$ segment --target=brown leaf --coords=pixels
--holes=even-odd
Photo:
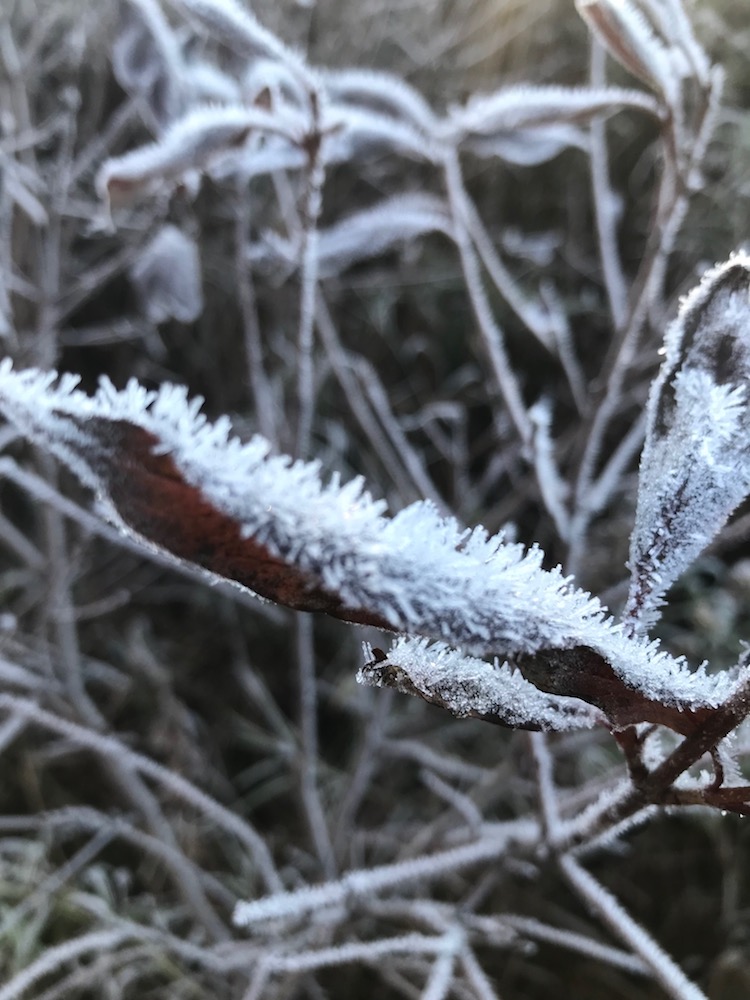
[[[297,610],[326,613],[343,620],[389,628],[384,620],[366,609],[346,607],[337,595],[325,590],[315,577],[286,562],[254,539],[243,535],[240,524],[205,498],[199,488],[187,482],[169,455],[158,452],[160,442],[153,434],[130,422],[93,417],[85,420],[85,435],[103,446],[96,455],[84,455],[102,482],[102,490],[124,524],[140,536],[181,560],[199,566],[220,577],[237,583],[262,597]]]

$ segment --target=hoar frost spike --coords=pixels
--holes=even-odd
[[[636,519],[630,553],[631,584],[625,618],[633,630],[646,630],[658,617],[659,602],[667,590],[718,533],[734,510],[750,493],[750,258],[743,253],[709,271],[696,289],[687,296],[665,338],[665,360],[650,393],[645,446],[642,454]]]

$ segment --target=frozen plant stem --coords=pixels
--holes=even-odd
[[[236,208],[236,220],[234,230],[234,256],[238,298],[240,307],[249,380],[253,395],[254,409],[261,433],[273,444],[278,445],[276,418],[277,407],[272,389],[265,368],[259,319],[256,305],[252,273],[245,259],[245,249],[250,220],[250,202],[248,188],[239,184],[235,200]]]
[[[0,989],[0,1000],[19,1000],[28,994],[28,990],[41,979],[68,963],[82,956],[109,950],[113,950],[126,941],[139,936],[131,930],[114,929],[91,932],[73,938],[61,944],[44,950],[40,957],[23,969]]]
[[[549,847],[553,849],[560,838],[561,829],[559,808],[557,800],[557,795],[554,783],[553,760],[549,744],[549,738],[546,734],[539,732],[529,733],[529,741],[535,763],[538,795],[545,839]]]
[[[237,927],[247,927],[270,920],[291,920],[296,922],[300,917],[330,907],[336,907],[350,899],[360,897],[366,900],[376,893],[428,879],[434,879],[470,866],[503,858],[513,845],[520,847],[537,844],[539,836],[539,827],[535,821],[520,820],[508,823],[472,843],[401,862],[349,872],[337,880],[291,892],[279,892],[256,900],[238,903],[233,919]]]
[[[317,691],[313,637],[313,618],[309,615],[297,612],[295,616],[296,650],[297,655],[300,716],[300,773],[301,797],[309,830],[325,876],[330,879],[336,875],[336,864],[325,812],[321,799],[318,784],[318,766],[319,756],[317,710]]]
[[[609,927],[612,933],[631,948],[651,970],[654,978],[674,1000],[709,1000],[703,992],[689,980],[673,960],[640,925],[636,923],[615,898],[599,883],[569,854],[559,859],[560,869],[571,886],[592,911]]]
[[[369,400],[362,392],[355,368],[355,359],[345,350],[333,321],[330,310],[320,287],[317,299],[316,324],[328,362],[345,396],[352,413],[373,450],[385,468],[389,470],[402,496],[418,498],[419,493],[409,476],[409,471],[404,466],[404,459],[395,449],[373,410]]]
[[[66,738],[76,745],[89,749],[106,762],[114,761],[116,765],[141,774],[162,785],[174,795],[209,817],[216,825],[237,838],[245,846],[256,863],[259,876],[269,889],[279,890],[281,883],[267,845],[251,826],[187,780],[145,756],[130,750],[119,740],[71,722],[40,707],[29,699],[3,694],[0,698],[0,710],[16,714],[49,731]]]
[[[627,313],[627,288],[617,241],[618,206],[616,197],[610,186],[609,171],[609,160],[605,119],[599,116],[590,123],[590,164],[596,224],[603,277],[608,299],[613,330],[622,329]],[[592,37],[591,44],[591,57],[590,80],[593,87],[603,87],[606,83],[606,51],[598,40]]]
[[[67,556],[66,528],[61,513],[52,506],[45,505],[42,510],[46,537],[49,574],[49,594],[45,606],[50,622],[54,645],[60,660],[70,703],[85,723],[97,729],[103,725],[103,718],[86,691],[76,625],[76,619],[69,578],[70,568]],[[47,454],[41,454],[40,459],[47,483],[55,483],[58,474],[55,465]]]
[[[571,538],[566,569],[574,575],[580,574],[592,514],[589,499],[596,491],[595,475],[604,439],[612,420],[621,410],[623,390],[649,313],[661,295],[667,263],[688,208],[688,198],[680,192],[673,162],[666,158],[659,196],[660,201],[639,277],[635,284],[637,291],[616,355],[612,361],[602,400],[596,409],[586,438],[575,487],[575,503],[572,520]]]
[[[308,158],[306,198],[302,212],[302,235],[300,281],[300,309],[297,351],[298,376],[297,387],[299,411],[296,447],[296,456],[306,458],[309,452],[315,402],[314,337],[319,260],[318,255],[319,234],[318,225],[322,204],[322,196],[325,177],[325,168],[321,153],[322,138],[320,112],[321,93],[312,88],[309,93],[310,113],[310,127],[306,140],[306,150]]]
[[[513,425],[524,448],[530,448],[533,436],[533,430],[516,377],[508,358],[502,333],[495,320],[483,285],[479,261],[470,237],[468,225],[469,214],[458,154],[455,149],[450,148],[445,151],[443,159],[443,171],[455,232],[456,242],[471,304],[492,368],[493,372]]]
[[[615,339],[605,369],[606,379],[605,390],[588,428],[576,479],[571,533],[566,569],[579,576],[586,547],[588,530],[595,511],[591,508],[590,497],[597,494],[596,470],[605,438],[613,419],[621,411],[624,388],[646,324],[660,310],[667,266],[690,206],[690,197],[698,183],[702,162],[715,127],[724,76],[716,71],[710,78],[685,163],[678,162],[679,152],[673,122],[667,120],[662,143],[663,166],[651,228],[639,272],[633,284],[628,314],[623,324],[620,337]],[[611,243],[614,237],[610,234],[606,239]]]

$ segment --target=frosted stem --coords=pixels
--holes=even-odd
[[[614,934],[634,951],[652,971],[654,977],[674,1000],[708,1000],[705,994],[692,982],[685,975],[676,963],[638,923],[631,917],[614,896],[610,893],[568,854],[559,860],[561,870],[571,886],[597,917],[601,918]]]
[[[296,454],[301,457],[306,457],[309,451],[315,402],[314,339],[315,317],[319,262],[318,251],[319,238],[318,225],[322,204],[322,194],[325,177],[325,168],[320,152],[320,94],[313,89],[309,95],[311,115],[311,126],[307,141],[308,165],[306,198],[302,214],[302,238],[300,279],[301,287],[298,338],[298,370],[297,387],[299,410],[297,433]]]

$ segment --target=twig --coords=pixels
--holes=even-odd
[[[300,732],[300,783],[301,797],[307,822],[323,871],[327,878],[335,877],[336,862],[318,784],[318,768],[319,754],[317,720],[317,684],[313,643],[313,619],[308,615],[297,613],[295,618],[296,651],[298,670]]]
[[[635,922],[614,897],[570,856],[566,855],[559,859],[560,868],[570,885],[586,903],[596,916],[603,920],[615,936],[624,941],[652,971],[654,977],[674,1000],[708,1000],[705,994],[692,982],[688,979],[674,961],[639,924]]]

